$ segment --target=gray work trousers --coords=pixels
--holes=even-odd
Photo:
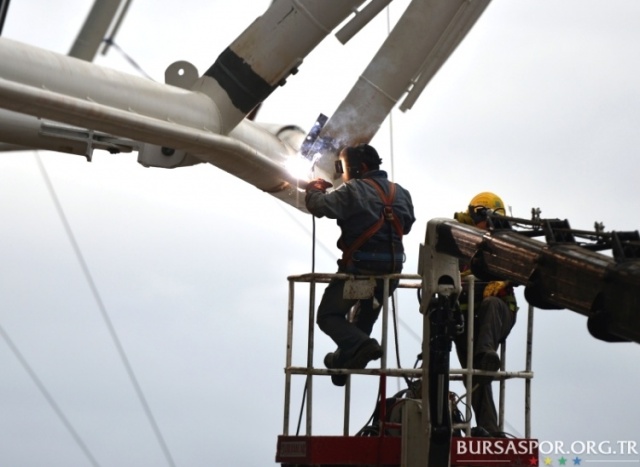
[[[510,310],[506,302],[497,297],[486,297],[481,303],[474,320],[474,358],[473,367],[477,368],[476,356],[489,351],[496,351],[501,343],[505,341],[514,325],[516,320],[516,313]],[[472,393],[471,402],[477,425],[484,428],[490,433],[499,432],[497,412],[493,398],[491,383],[479,385]],[[458,358],[462,367],[467,369],[467,336],[464,332],[455,341]]]
[[[333,279],[328,285],[324,292],[321,302],[318,308],[316,321],[321,330],[329,336],[336,344],[340,352],[340,360],[349,359],[363,343],[368,340],[379,314],[383,300],[383,283],[382,279],[376,280],[374,295],[377,303],[374,305],[374,298],[357,300],[344,298],[343,293],[345,281],[340,279]],[[348,321],[347,316],[352,307],[359,302],[359,309],[355,323]],[[389,282],[389,294],[394,291],[398,284],[397,279]]]

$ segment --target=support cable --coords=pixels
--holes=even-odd
[[[83,452],[91,464],[96,467],[100,465],[94,457],[83,440],[74,428],[57,403],[15,344],[11,339],[5,330],[0,324],[0,334],[7,344],[11,351],[32,380],[47,402],[61,421],[76,443]]]
[[[45,167],[37,151],[35,155],[37,163],[57,212],[63,225],[68,238],[96,303],[109,332],[109,334],[116,348],[118,354],[129,378],[150,425],[161,448],[167,462],[170,466],[175,467],[174,461],[169,450],[133,370],[97,288],[68,221],[51,182]]]
[[[390,162],[390,178],[393,179],[394,177],[394,151],[393,128],[393,107],[389,112],[388,119],[389,117],[389,140]],[[387,37],[391,34],[391,29],[390,6],[386,6],[387,31]]]
[[[388,118],[389,124],[389,158],[390,162],[389,177],[392,181],[394,178],[394,142],[393,111],[393,107],[389,112]],[[408,327],[399,317],[396,313],[395,307],[395,303],[398,299],[398,295],[397,290],[392,293],[392,302],[394,306],[393,310],[394,330],[395,346],[398,368],[400,368],[398,333],[398,323],[403,324],[407,329]],[[386,16],[387,38],[391,32],[391,22],[390,5],[387,5],[386,10]],[[398,392],[400,389],[400,380],[396,378]]]
[[[118,31],[131,4],[131,0],[126,0],[126,1],[123,7],[121,7],[116,20],[108,36],[105,41],[101,54],[105,56],[108,50],[109,46],[114,44],[115,37]]]
[[[155,81],[138,63],[119,46],[115,42],[112,38],[104,38],[104,42],[110,46],[114,47],[125,59],[132,66],[140,73],[145,77],[153,81]]]

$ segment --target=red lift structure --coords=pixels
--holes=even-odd
[[[640,301],[640,235],[636,232],[605,232],[600,228],[590,232],[571,229],[567,220],[541,219],[533,209],[531,220],[489,215],[489,232],[448,219],[434,219],[428,223],[425,244],[421,245],[418,275],[381,275],[384,282],[381,344],[385,352],[379,368],[359,370],[314,368],[315,293],[317,285],[337,277],[352,282],[351,290],[360,290],[357,284],[372,278],[325,274],[310,274],[289,277],[289,299],[283,434],[278,439],[276,461],[285,466],[400,466],[404,467],[503,466],[538,466],[538,442],[531,438],[530,416],[532,371],[531,366],[534,306],[545,309],[569,309],[586,316],[589,330],[594,337],[609,342],[640,341],[639,322],[634,314]],[[493,373],[472,369],[450,369],[448,355],[451,349],[438,316],[446,319],[462,288],[458,259],[470,261],[472,275],[468,285],[473,289],[475,276],[483,280],[506,280],[525,287],[525,296],[529,304],[525,370],[513,372],[505,370],[505,344],[501,345],[501,369]],[[449,389],[450,379],[466,378],[466,388],[472,388],[472,375],[490,375],[500,381],[500,426],[504,423],[505,380],[516,378],[525,378],[525,438],[475,438],[470,435],[471,409],[467,405],[466,416],[456,422],[452,420],[453,409]],[[377,414],[371,429],[353,436],[349,429],[351,399],[349,375],[345,388],[344,428],[341,436],[315,436],[312,429],[314,378],[336,374],[365,375],[378,378],[379,390]],[[421,292],[420,311],[423,317],[422,368],[389,368],[387,361],[389,318],[389,280],[399,280],[398,290],[414,288]],[[294,285],[300,282],[310,283],[306,366],[293,366]],[[292,376],[305,376],[306,424],[304,435],[289,433]],[[398,377],[414,378],[418,383],[402,402],[388,410],[387,380]],[[469,337],[467,361],[473,361],[473,303],[470,299],[466,323]],[[613,256],[602,255],[599,250],[612,250]],[[436,366],[430,362],[444,357]],[[536,240],[544,235],[546,242]],[[525,230],[514,230],[514,225]]]
[[[428,405],[415,391],[408,397],[390,404],[380,402],[390,400],[387,388],[390,379],[407,377],[417,381],[425,380],[425,368],[389,368],[386,356],[389,345],[389,280],[399,280],[398,289],[423,290],[422,276],[413,274],[396,274],[383,276],[385,291],[382,307],[382,327],[381,344],[385,352],[379,367],[360,370],[315,368],[313,364],[315,345],[315,297],[317,285],[326,283],[335,278],[351,281],[369,281],[369,277],[356,277],[343,274],[325,274],[312,273],[289,277],[289,298],[287,344],[285,375],[285,396],[283,434],[278,437],[276,461],[284,466],[427,466],[428,456],[428,437],[422,427],[422,408]],[[313,429],[314,377],[326,377],[334,374],[363,375],[377,379],[379,390],[377,418],[369,431],[350,435],[351,401],[351,378],[348,379],[344,391],[343,433],[337,436],[315,435]],[[447,464],[452,466],[477,465],[482,456],[482,443],[487,443],[488,438],[471,438],[470,433],[471,410],[468,406],[464,423],[453,424],[452,428],[465,436],[454,440],[447,449],[451,454]],[[309,300],[306,365],[296,366],[293,360],[295,286],[302,283],[309,284]],[[527,331],[527,367],[524,371],[508,372],[503,369],[495,374],[500,381],[500,423],[504,422],[504,396],[506,379],[523,377],[526,381],[526,399],[530,401],[531,351],[533,309],[530,309]],[[291,418],[292,380],[294,376],[304,376],[306,380],[303,398],[306,416],[304,434],[291,433]],[[505,439],[491,439],[491,444],[509,443],[514,446],[525,441],[527,449],[520,448],[524,455],[508,452],[508,445],[502,446],[505,456],[499,456],[503,466],[514,465],[529,465],[533,452],[537,463],[537,445],[535,440]],[[483,373],[479,370],[451,369],[449,378],[456,380]],[[530,436],[530,403],[526,403],[526,437]],[[490,456],[489,465],[496,465],[496,456]],[[473,288],[473,276],[468,285]],[[505,347],[501,357],[505,361]],[[472,452],[472,463],[467,462]]]

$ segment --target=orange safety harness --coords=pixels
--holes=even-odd
[[[397,234],[402,240],[403,234],[403,229],[399,220],[394,214],[392,204],[395,197],[396,189],[395,183],[389,181],[389,194],[385,193],[381,185],[373,179],[362,179],[362,181],[375,188],[382,201],[384,206],[379,219],[359,236],[350,246],[347,246],[341,241],[339,245],[343,252],[341,263],[344,267],[353,263],[353,256],[356,251],[370,239],[381,229],[385,222],[390,222]]]

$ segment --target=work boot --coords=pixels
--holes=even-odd
[[[360,345],[356,352],[344,362],[344,367],[351,369],[364,369],[370,361],[376,360],[382,357],[383,351],[376,339],[370,338]]]
[[[324,362],[325,366],[329,369],[343,368],[343,366],[340,357],[340,349],[338,349],[334,352],[330,352],[325,355]],[[333,384],[340,387],[345,386],[347,381],[348,375],[341,375],[331,375],[331,380]]]
[[[476,355],[474,367],[479,370],[495,372],[500,369],[500,358],[496,351],[487,351]],[[475,382],[481,385],[489,384],[493,381],[494,377],[489,375],[476,375],[474,378]]]

